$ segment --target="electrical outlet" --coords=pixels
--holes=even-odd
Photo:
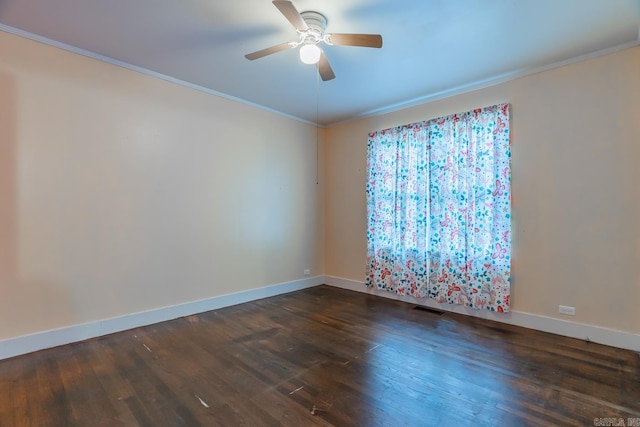
[[[303,273],[305,276],[310,275],[310,271],[309,269],[305,269],[303,272]]]
[[[567,315],[572,315],[573,317],[576,313],[576,311],[575,307],[560,305],[559,306],[559,313]]]

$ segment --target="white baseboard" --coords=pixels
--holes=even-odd
[[[44,349],[97,337],[125,330],[161,322],[251,301],[316,286],[324,283],[324,276],[317,276],[308,278],[210,298],[131,314],[68,327],[40,332],[8,339],[0,340],[0,360]]]
[[[486,310],[476,310],[461,306],[448,304],[440,304],[431,299],[418,299],[408,296],[400,296],[390,292],[366,287],[364,282],[330,276],[325,276],[325,284],[332,286],[355,291],[429,307],[444,311],[448,311],[496,321],[546,332],[589,341],[619,348],[640,351],[640,335],[632,333],[591,325],[522,312],[513,311],[500,314]]]
[[[308,278],[210,298],[92,322],[6,339],[0,341],[0,360],[44,349],[80,341],[134,328],[148,325],[281,294],[325,284],[336,287],[425,306],[441,310],[454,312],[556,334],[590,341],[640,352],[640,335],[617,330],[522,312],[513,311],[505,314],[498,314],[485,310],[476,310],[449,304],[439,304],[429,299],[418,299],[411,297],[402,297],[386,291],[367,288],[363,282],[331,276],[316,276]]]

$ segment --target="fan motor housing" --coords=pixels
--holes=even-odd
[[[327,20],[325,16],[320,13],[313,11],[307,11],[299,13],[310,28],[305,33],[300,33],[305,35],[305,39],[312,38],[315,43],[322,40],[327,24]]]

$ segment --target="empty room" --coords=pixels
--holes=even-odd
[[[585,426],[640,426],[640,0],[352,0],[340,1],[0,0],[0,426]]]

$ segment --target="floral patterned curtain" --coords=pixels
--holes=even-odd
[[[368,166],[367,198],[368,220],[368,256],[366,285],[418,298],[429,297],[438,301],[501,312],[509,312],[511,249],[511,217],[509,104],[503,104],[376,132],[369,134],[367,162]]]

